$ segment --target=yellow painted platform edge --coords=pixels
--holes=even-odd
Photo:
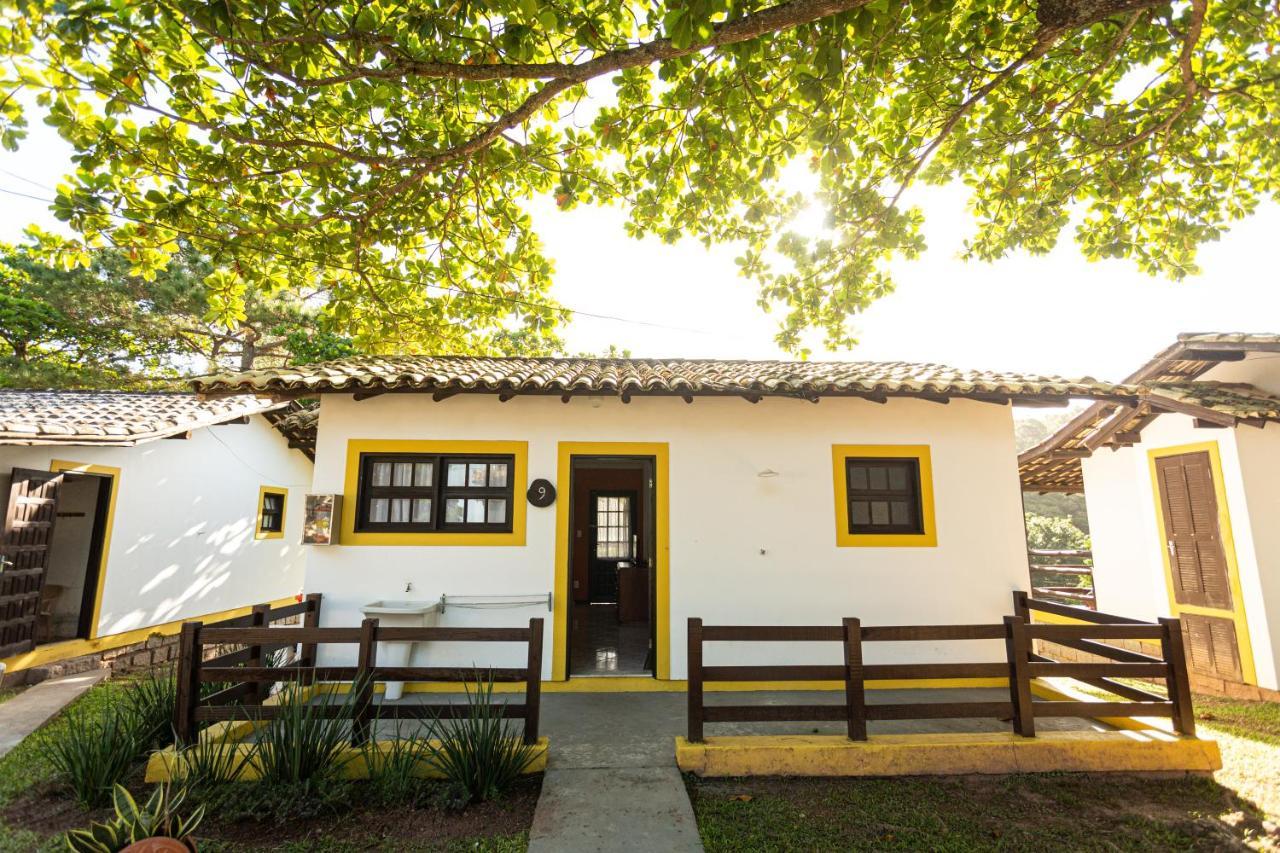
[[[181,779],[185,774],[185,769],[174,747],[152,753],[146,766],[145,781],[149,783],[169,782]],[[363,748],[357,747],[345,747],[335,759],[342,764],[342,777],[348,779],[367,779],[370,775],[370,764]],[[535,745],[534,757],[522,772],[526,774],[540,773],[546,770],[549,752],[549,738],[541,736]],[[246,762],[243,768],[232,781],[243,782],[255,781],[260,778],[260,769],[255,762]],[[433,766],[426,762],[418,762],[413,775],[419,778],[443,778],[442,774]],[[393,747],[391,741],[375,741],[372,747],[376,752],[375,763]],[[241,744],[234,747],[242,758],[250,754],[252,748],[248,745]],[[430,742],[438,746],[440,742],[434,739]]]
[[[710,737],[696,745],[679,736],[675,740],[676,763],[682,771],[710,777],[763,776],[824,776],[828,777],[995,774],[1050,772],[1145,772],[1210,773],[1222,767],[1217,743],[1196,738],[1182,738],[1159,731],[1136,732],[1132,731],[1086,732],[1046,732],[1029,739],[1010,733],[876,735],[861,743],[836,735]]]

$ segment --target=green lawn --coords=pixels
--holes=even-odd
[[[530,777],[507,800],[471,806],[461,813],[448,811],[426,796],[418,808],[406,806],[387,809],[367,806],[357,783],[350,798],[350,811],[287,822],[221,822],[211,813],[196,833],[202,853],[246,853],[264,850],[333,853],[358,850],[517,853],[527,848],[527,833],[517,826],[523,818],[527,827],[537,795],[538,780]],[[91,819],[104,819],[108,811],[85,813],[59,790],[45,747],[66,725],[64,712],[0,760],[0,853],[66,850],[62,831],[69,826],[87,826]],[[107,681],[83,694],[71,707],[95,710],[119,702],[127,681]],[[147,790],[139,769],[128,785],[138,793]],[[438,786],[442,783],[423,781],[423,786]]]
[[[1218,740],[1225,766],[1214,778],[1166,778],[1076,774],[981,777],[872,779],[688,779],[688,788],[707,851],[791,851],[923,849],[956,851],[983,850],[1161,850],[1280,849],[1280,711],[1280,705],[1195,697],[1201,735]]]

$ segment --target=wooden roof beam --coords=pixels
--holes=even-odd
[[[432,400],[435,402],[439,402],[460,393],[460,389],[452,388],[444,388],[435,390],[432,394]]]
[[[1172,399],[1155,394],[1151,394],[1145,398],[1152,408],[1183,414],[1225,427],[1235,427],[1237,419],[1234,415],[1225,414],[1203,406]]]
[[[1083,439],[1082,446],[1091,451],[1098,449],[1132,420],[1137,411],[1137,406],[1121,406],[1113,414],[1108,417],[1091,433]]]
[[[1242,350],[1218,350],[1195,348],[1186,349],[1181,355],[1179,359],[1213,362],[1234,362],[1243,361],[1246,357],[1246,352]]]

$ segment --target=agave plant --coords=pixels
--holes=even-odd
[[[152,670],[134,680],[123,694],[124,701],[137,719],[140,735],[148,747],[163,747],[173,743],[174,737],[173,727],[174,711],[177,699],[176,677],[172,667]]]
[[[77,853],[114,853],[142,840],[160,837],[173,838],[194,851],[193,833],[203,818],[204,806],[198,806],[184,818],[177,813],[186,797],[185,788],[174,792],[166,785],[159,785],[143,806],[139,807],[133,797],[123,786],[116,784],[113,791],[114,817],[108,821],[92,824],[89,829],[69,831],[66,838],[68,848]]]
[[[125,777],[147,751],[148,741],[139,718],[129,707],[110,707],[100,714],[74,707],[66,714],[65,724],[50,737],[47,746],[48,757],[60,780],[70,788],[78,802],[87,809],[110,803],[113,786]]]
[[[536,758],[536,747],[522,742],[519,734],[504,715],[501,706],[493,703],[493,680],[491,676],[485,678],[477,670],[475,691],[466,686],[467,716],[446,721],[434,719],[430,726],[440,743],[431,745],[429,761],[447,780],[466,791],[471,802],[480,802],[501,796]]]

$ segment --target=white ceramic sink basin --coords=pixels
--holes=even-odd
[[[366,605],[362,608],[365,618],[378,618],[380,627],[433,627],[437,623],[440,605],[438,600],[379,600]],[[377,654],[377,664],[389,667],[404,667],[409,665],[416,643],[404,641],[380,642]],[[387,681],[385,687],[385,699],[393,701],[402,697],[403,682]]]

